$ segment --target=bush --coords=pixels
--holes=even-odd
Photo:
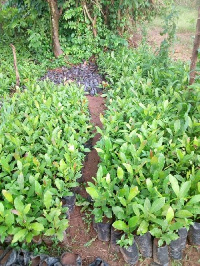
[[[200,208],[196,205],[200,200],[200,173],[199,169],[200,161],[200,150],[199,105],[200,93],[199,86],[188,87],[188,74],[186,66],[166,60],[154,55],[144,47],[140,47],[138,50],[132,51],[125,48],[117,52],[108,53],[104,58],[100,57],[99,63],[108,74],[108,78],[113,88],[107,92],[107,103],[108,109],[102,120],[104,126],[103,130],[97,129],[102,136],[96,147],[101,160],[100,166],[94,184],[90,183],[87,190],[94,200],[94,212],[97,223],[102,221],[103,217],[114,218],[113,226],[117,229],[123,230],[129,237],[120,243],[124,245],[131,244],[133,231],[137,230],[137,234],[141,235],[149,231],[160,240],[159,244],[168,243],[178,238],[177,230],[182,227],[188,227],[200,215]]]
[[[82,164],[85,150],[84,145],[90,137],[90,132],[89,115],[87,101],[82,90],[73,85],[55,87],[52,83],[41,82],[40,85],[28,84],[26,89],[14,94],[12,98],[5,101],[1,110],[0,125],[0,175],[1,181],[0,186],[2,193],[0,204],[0,218],[1,242],[9,235],[14,236],[12,243],[19,241],[25,241],[30,242],[34,236],[41,234],[48,236],[55,236],[61,241],[63,237],[63,232],[68,226],[68,221],[66,218],[66,210],[62,209],[61,197],[70,195],[70,189],[77,186],[77,180],[81,175]]]

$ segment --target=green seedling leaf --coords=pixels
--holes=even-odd
[[[148,232],[149,224],[149,223],[143,220],[138,228],[137,233],[137,234],[142,235]]]
[[[191,198],[187,204],[188,205],[192,205],[197,203],[200,202],[200,194],[198,195],[196,195]]]
[[[126,163],[123,163],[123,164],[127,171],[130,175],[133,175],[133,169],[131,165]]]
[[[132,228],[133,229],[138,225],[139,217],[135,216],[134,216],[130,218],[128,222],[129,228]]]
[[[174,122],[174,126],[175,132],[178,132],[180,129],[181,125],[180,120],[177,120]]]
[[[128,227],[125,222],[124,222],[120,220],[116,221],[111,225],[115,228],[115,229],[124,231],[125,233],[128,229]]]
[[[17,211],[22,212],[24,211],[24,205],[22,201],[20,196],[16,197],[14,201],[14,205]]]
[[[0,215],[3,215],[4,213],[4,206],[2,202],[0,202]]]
[[[159,198],[155,200],[152,204],[150,212],[154,214],[155,213],[161,210],[165,204],[165,198],[163,197],[164,198]]]
[[[149,199],[147,198],[146,197],[144,204],[144,212],[147,213],[149,212],[151,208],[151,204]]]
[[[11,204],[13,202],[13,198],[11,194],[12,193],[10,193],[6,190],[2,190],[2,193],[8,202],[9,201]]]
[[[43,224],[36,222],[34,224],[33,222],[30,226],[30,228],[34,230],[39,232],[44,230],[44,228]]]
[[[128,202],[130,202],[139,192],[137,185],[136,187],[134,187],[130,188],[130,191],[128,197]]]
[[[22,172],[18,175],[17,181],[20,189],[21,190],[25,189],[24,188],[24,176]]]
[[[27,214],[30,210],[31,204],[27,204],[24,209],[24,214]]]
[[[23,229],[19,231],[14,235],[13,241],[12,239],[12,244],[15,243],[20,240],[24,239],[26,235],[27,231],[26,229]]]
[[[44,194],[44,204],[47,209],[49,209],[51,207],[52,203],[52,194],[48,189]]]
[[[112,210],[114,214],[117,218],[118,219],[124,219],[125,217],[123,208],[122,208],[118,206],[114,206],[113,205]]]
[[[170,175],[169,176],[169,180],[172,186],[172,188],[177,197],[179,197],[179,185],[177,180],[174,176]]]
[[[147,178],[146,181],[147,188],[149,192],[151,192],[153,187],[153,184],[150,178]]]
[[[124,174],[124,172],[122,168],[120,167],[118,167],[117,172],[117,177],[121,180],[123,180]]]
[[[22,171],[23,166],[22,165],[21,161],[17,161],[17,166],[20,171]]]
[[[193,216],[193,214],[187,210],[182,210],[178,211],[175,215],[176,217],[181,218],[188,218]]]
[[[87,187],[86,190],[89,195],[94,199],[98,199],[100,197],[98,192],[95,188],[91,187]]]
[[[168,210],[166,215],[166,219],[168,223],[172,223],[171,222],[174,217],[174,211],[171,206],[170,206]]]
[[[187,181],[185,182],[181,185],[181,186],[179,194],[179,198],[182,199],[180,198],[185,198],[186,197],[191,186],[191,181]]]

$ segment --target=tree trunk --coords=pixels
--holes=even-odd
[[[48,3],[50,8],[51,17],[52,29],[52,33],[53,51],[56,58],[63,54],[63,51],[61,49],[59,39],[59,19],[62,11],[61,10],[59,11],[58,7],[57,0],[47,0]]]
[[[200,8],[199,6],[198,12],[198,16],[196,29],[196,33],[194,43],[192,55],[191,59],[190,74],[190,85],[194,83],[195,79],[196,71],[195,71],[198,55],[198,49],[200,45]]]

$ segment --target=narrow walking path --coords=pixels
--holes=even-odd
[[[125,264],[120,254],[113,253],[110,248],[108,243],[102,242],[97,239],[97,235],[92,226],[91,222],[91,218],[86,216],[86,214],[80,212],[81,208],[76,206],[75,211],[70,215],[70,219],[69,236],[70,234],[69,245],[72,252],[80,255],[82,259],[83,266],[88,266],[92,262],[98,257],[106,261],[109,265],[114,266],[121,266]],[[92,177],[96,176],[97,168],[98,170],[99,157],[94,147],[96,143],[100,138],[100,134],[96,134],[92,140],[92,148],[90,152],[87,156],[84,165],[83,170],[84,186],[88,181],[92,182]],[[94,126],[102,127],[102,124],[100,120],[100,114],[103,114],[105,109],[105,99],[99,95],[94,97],[90,96],[87,96],[91,117],[91,121]],[[83,185],[79,192],[82,196],[87,197],[87,194]]]

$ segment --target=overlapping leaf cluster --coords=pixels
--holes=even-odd
[[[94,184],[90,183],[87,190],[94,200],[94,213],[97,222],[101,221],[103,216],[115,219],[113,226],[129,235],[128,239],[122,240],[122,246],[132,242],[132,233],[135,232],[140,235],[150,231],[152,235],[160,239],[159,244],[168,243],[178,237],[176,233],[179,228],[188,226],[199,217],[200,211],[199,205],[200,199],[200,92],[198,83],[192,87],[187,87],[187,68],[180,64],[171,62],[167,60],[164,62],[143,47],[134,51],[123,49],[115,53],[111,52],[102,61],[100,56],[99,63],[108,74],[108,78],[114,88],[107,93],[107,113],[102,119],[104,130],[98,129],[102,136],[96,147],[101,160],[100,166]]]
[[[9,235],[13,236],[13,243],[19,241],[25,241],[30,242],[34,236],[41,234],[48,236],[56,236],[60,241],[63,237],[63,232],[68,226],[68,221],[66,218],[66,209],[63,209],[61,201],[62,197],[70,195],[70,189],[77,186],[77,180],[81,175],[81,169],[85,151],[84,144],[89,139],[91,127],[89,123],[89,115],[87,101],[82,90],[73,85],[55,87],[53,84],[44,82],[39,85],[32,84],[28,84],[25,90],[14,94],[10,100],[5,101],[1,110],[0,125],[0,188],[2,192],[0,199],[0,221],[1,241],[4,241],[5,237]]]

